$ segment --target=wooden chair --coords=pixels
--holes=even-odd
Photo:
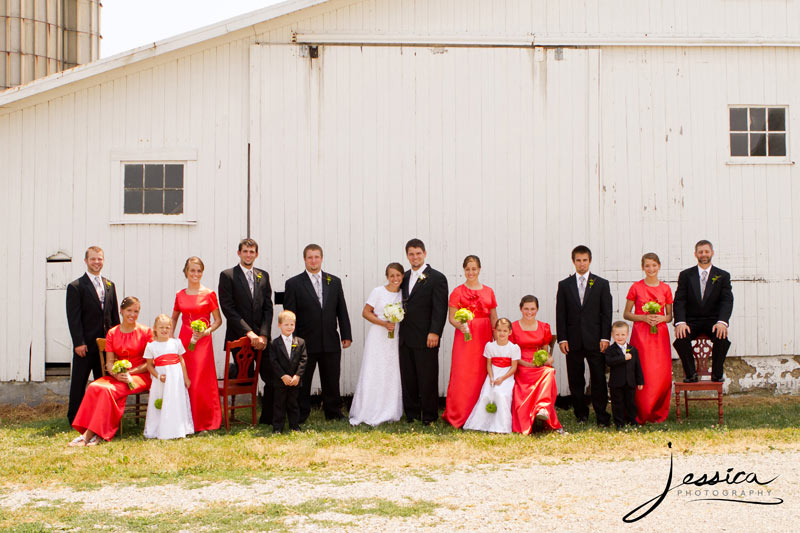
[[[132,395],[135,401],[131,403],[127,403],[123,415],[123,419],[127,414],[134,419],[138,427],[139,421],[146,418],[148,402],[148,390]],[[106,338],[97,338],[96,341],[99,351],[101,367],[103,376],[107,376],[106,361]],[[121,420],[119,430],[121,436],[123,432],[123,425]]]
[[[690,401],[717,401],[719,422],[720,426],[724,423],[723,412],[723,383],[710,381],[711,372],[710,367],[713,341],[704,335],[700,335],[693,343],[693,354],[695,361],[697,374],[701,381],[688,383],[684,382],[674,382],[676,413],[676,421],[681,422],[680,392],[684,392],[684,400],[687,419],[689,415],[689,392],[698,391],[717,391],[717,397],[693,397]],[[706,376],[710,380],[703,380]]]
[[[249,338],[245,336],[235,341],[226,342],[226,355],[223,378],[218,380],[218,388],[222,401],[222,408],[223,418],[226,430],[229,431],[231,422],[239,422],[234,415],[236,409],[252,408],[252,425],[257,424],[257,392],[260,367],[262,360],[262,350],[253,350]],[[236,405],[235,400],[236,395],[247,395],[251,396],[251,403]],[[229,373],[232,358],[236,360],[237,378],[230,378]],[[248,376],[248,372],[252,367],[255,359],[255,372],[253,376]],[[237,349],[236,354],[231,353]]]

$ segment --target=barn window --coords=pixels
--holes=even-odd
[[[744,106],[733,106],[729,108],[730,146],[730,156],[735,157],[743,157],[753,161],[763,158],[778,158],[785,159],[787,155],[787,107],[757,106],[752,107]]]
[[[134,164],[124,164],[124,214],[129,215],[141,214],[148,215],[181,215],[184,211],[184,163],[136,163]]]

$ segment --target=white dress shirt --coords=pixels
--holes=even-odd
[[[282,334],[281,335],[284,344],[286,348],[286,352],[289,359],[291,359],[291,353],[292,341],[293,337],[290,335],[291,336],[286,336]]]
[[[414,287],[420,276],[428,266],[428,264],[424,264],[417,270],[411,269],[410,273],[409,282],[409,288],[408,290],[410,294]]]
[[[88,272],[85,273],[89,278],[94,288],[101,303],[104,303],[105,291],[104,284],[101,276],[92,274]]]

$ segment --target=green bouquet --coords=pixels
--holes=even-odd
[[[533,363],[536,367],[540,367],[546,364],[549,357],[548,351],[541,349],[534,353],[533,359]]]
[[[163,399],[161,398],[154,400],[154,407],[157,409],[162,409],[163,403]]]
[[[118,359],[113,365],[111,370],[112,374],[117,374],[126,372],[133,367],[129,360],[123,359]],[[135,385],[129,381],[128,385],[131,390],[135,388]]]
[[[199,334],[204,332],[208,327],[205,321],[201,319],[197,319],[190,323],[190,327],[195,334]],[[196,342],[193,335],[192,339],[188,346],[188,350],[195,350]]]
[[[457,322],[465,325],[466,330],[464,334],[464,338],[465,342],[471,341],[472,336],[469,330],[468,322],[474,319],[474,313],[466,308],[461,308],[456,311],[454,318]]]
[[[649,301],[642,306],[642,310],[647,314],[657,314],[661,312],[662,306],[658,303],[654,301]],[[658,334],[657,325],[651,325],[650,330],[650,334]]]

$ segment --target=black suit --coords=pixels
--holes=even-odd
[[[559,282],[558,286],[556,312],[557,342],[568,341],[569,351],[566,356],[568,380],[573,401],[573,409],[578,420],[587,420],[589,412],[585,402],[584,359],[588,363],[591,382],[591,400],[599,425],[609,425],[610,417],[606,410],[608,399],[607,387],[605,375],[605,360],[599,344],[602,339],[610,340],[612,311],[612,299],[608,281],[589,272],[582,305],[581,303],[575,274]]]
[[[611,393],[612,412],[615,425],[620,429],[625,423],[636,424],[636,418],[635,393],[638,385],[644,385],[644,379],[638,353],[635,347],[628,345],[627,349],[632,357],[627,360],[625,354],[617,343],[611,343],[605,354],[605,360],[610,369],[609,386]]]
[[[723,374],[723,366],[730,344],[729,339],[718,339],[711,329],[719,320],[728,324],[733,308],[733,297],[730,274],[714,266],[711,266],[703,298],[700,298],[700,277],[697,265],[681,272],[678,279],[678,286],[675,294],[673,308],[675,324],[686,323],[690,329],[690,333],[682,339],[676,338],[673,344],[681,359],[686,377],[695,377],[696,370],[691,341],[704,334],[710,338],[713,343],[712,356],[712,379],[722,380]]]
[[[265,337],[269,343],[273,313],[272,294],[268,272],[253,267],[254,283],[254,290],[251,294],[248,282],[242,268],[238,266],[220,272],[218,288],[219,303],[226,320],[225,342],[234,341],[245,336],[251,331],[257,335]],[[273,408],[272,401],[273,393],[269,365],[261,363],[260,373],[265,383],[265,387],[262,399],[262,407],[260,423],[270,424]],[[236,364],[230,364],[229,377],[236,377],[237,370]]]
[[[67,320],[74,348],[83,345],[87,346],[86,357],[80,357],[73,350],[72,370],[68,410],[67,416],[71,425],[84,396],[87,382],[91,371],[94,379],[102,377],[102,372],[96,339],[105,337],[109,330],[120,323],[115,284],[108,279],[102,278],[105,295],[102,307],[94,285],[87,274],[67,284],[66,303]]]
[[[292,377],[297,374],[301,379],[301,384],[307,363],[307,353],[305,341],[297,336],[292,338],[291,354],[287,353],[283,339],[280,335],[269,345],[269,365],[272,370],[272,386],[274,390],[274,408],[272,418],[273,430],[279,432],[283,430],[284,422],[287,414],[290,429],[299,429],[300,412],[298,402],[300,386],[286,386],[280,378],[285,375]]]
[[[321,280],[323,304],[321,305],[307,271],[301,273],[287,280],[285,286],[284,309],[292,311],[297,315],[296,328],[297,335],[305,340],[308,355],[305,373],[302,381],[299,399],[301,424],[309,417],[311,407],[310,400],[311,383],[318,363],[320,368],[320,376],[324,412],[327,419],[337,419],[342,417],[339,388],[341,355],[341,340],[352,340],[351,328],[341,281],[338,277],[321,271]]]
[[[438,416],[438,357],[439,345],[434,348],[427,348],[427,338],[429,333],[433,333],[441,337],[447,317],[448,307],[448,284],[445,276],[427,265],[423,273],[425,279],[418,279],[409,294],[410,270],[405,272],[401,288],[405,317],[399,328],[399,350],[403,403],[406,417],[409,422],[420,418],[425,423],[433,422]]]

